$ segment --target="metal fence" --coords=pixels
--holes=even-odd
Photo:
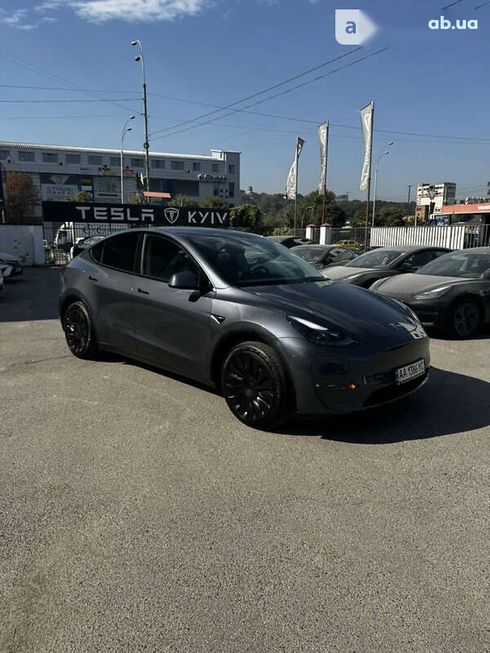
[[[105,236],[128,229],[129,225],[123,224],[71,223],[67,223],[45,222],[43,226],[43,232],[45,255],[47,265],[64,266],[71,260],[71,255],[70,251],[73,245],[81,239],[96,235],[101,236]]]

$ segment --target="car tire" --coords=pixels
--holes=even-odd
[[[63,329],[69,350],[72,354],[81,359],[94,359],[98,357],[99,349],[97,344],[94,330],[90,316],[86,307],[81,301],[75,301],[69,305],[63,313],[62,322]]]
[[[452,338],[457,339],[468,339],[475,335],[479,329],[481,324],[481,312],[480,307],[474,299],[469,298],[463,298],[453,303],[448,312],[445,325],[446,334]]]
[[[291,415],[290,389],[284,364],[275,349],[265,343],[253,341],[249,341],[236,345],[225,358],[221,373],[221,386],[224,397],[232,413],[242,422],[248,426],[259,429],[271,429],[286,421]]]

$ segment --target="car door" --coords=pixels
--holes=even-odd
[[[193,257],[179,244],[166,236],[155,234],[147,234],[143,244],[141,266],[133,294],[133,307],[135,339],[138,356],[152,364],[199,379],[206,378],[205,352],[209,349],[211,331],[210,318],[214,294],[207,280]],[[188,270],[201,278],[203,292],[171,288],[168,284],[172,274]]]
[[[131,354],[134,345],[133,332],[133,294],[134,280],[133,275],[138,258],[139,243],[142,238],[142,232],[128,231],[108,238],[92,248],[88,258],[88,263],[86,287],[90,306],[93,312],[97,335],[99,342],[109,348]],[[90,265],[90,261],[94,261],[98,265]]]

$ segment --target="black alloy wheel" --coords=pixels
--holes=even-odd
[[[449,335],[455,338],[461,339],[470,338],[478,331],[481,321],[481,311],[476,301],[470,298],[466,298],[459,301],[453,305],[449,311],[446,325],[446,329]]]
[[[63,316],[62,324],[68,346],[72,354],[79,358],[85,359],[94,357],[98,350],[91,321],[87,310],[82,302],[78,301],[69,305]]]
[[[226,358],[222,370],[221,385],[225,399],[230,409],[235,416],[246,425],[260,429],[272,428],[287,420],[290,414],[288,406],[288,387],[284,365],[275,350],[270,346],[263,343],[250,341],[241,343],[233,348]]]

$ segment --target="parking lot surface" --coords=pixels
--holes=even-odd
[[[234,419],[219,395],[185,381],[112,356],[98,363],[78,360],[68,353],[57,316],[58,270],[27,270],[24,276],[7,284],[0,305],[0,651],[16,652],[169,651],[256,652],[302,651],[321,652],[481,652],[490,650],[488,544],[489,540],[490,339],[487,334],[468,342],[432,340],[432,379],[419,393],[379,411],[315,422],[296,422],[277,434],[250,430]]]

